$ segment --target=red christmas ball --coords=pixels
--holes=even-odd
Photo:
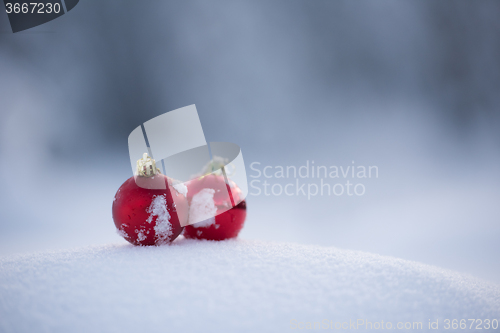
[[[135,245],[158,245],[171,243],[182,231],[181,221],[184,225],[188,217],[188,204],[185,196],[186,188],[183,184],[173,185],[173,180],[161,174],[150,177],[136,176],[137,180],[133,177],[124,182],[117,192],[115,196],[112,208],[112,214],[115,225],[119,234],[129,242]],[[157,189],[162,186],[165,189]]]
[[[237,237],[240,231],[243,227],[246,216],[246,202],[241,200],[241,191],[235,183],[229,180],[229,184],[226,184],[224,176],[211,174],[188,182],[187,187],[188,189],[187,198],[190,205],[189,217],[190,221],[202,221],[197,223],[188,225],[184,228],[183,235],[187,238],[214,240],[223,240]],[[233,207],[233,203],[239,203],[240,203]]]

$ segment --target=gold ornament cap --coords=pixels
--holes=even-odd
[[[156,168],[156,163],[154,159],[150,157],[149,157],[147,153],[144,153],[142,158],[137,161],[137,175],[145,177],[152,177],[156,175],[156,174],[160,172],[160,170]]]

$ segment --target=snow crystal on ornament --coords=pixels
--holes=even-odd
[[[154,217],[156,217],[156,223],[154,228],[156,237],[159,241],[159,243],[167,243],[170,239],[171,234],[172,236],[172,226],[170,222],[170,215],[167,209],[166,196],[164,195],[160,195],[154,196],[151,205],[147,208],[146,212],[150,214],[150,215],[146,221],[150,224],[152,222]]]
[[[183,195],[186,196],[187,196],[188,190],[187,186],[184,184],[179,182],[179,183],[174,184],[173,186],[178,193]]]
[[[124,230],[116,229],[117,234],[122,237],[125,238],[129,237],[128,236],[128,235]]]
[[[207,227],[215,223],[215,219],[214,216],[216,215],[217,209],[215,205],[214,198],[215,190],[213,189],[205,188],[193,196],[190,207],[189,214],[189,224],[192,224],[196,228],[203,227]],[[196,221],[200,221],[197,224]]]
[[[135,230],[135,231],[137,234],[137,241],[140,242],[146,239],[146,235],[144,234],[144,230]]]

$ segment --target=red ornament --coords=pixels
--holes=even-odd
[[[154,161],[145,155],[144,159],[138,161],[139,175],[128,179],[119,189],[115,196],[112,208],[112,214],[115,225],[119,234],[129,242],[135,245],[158,245],[171,243],[182,231],[181,221],[184,225],[188,216],[188,204],[185,196],[186,188],[183,184],[174,185],[173,180],[159,173],[156,169]]]
[[[190,220],[202,220],[202,221],[185,227],[183,234],[186,238],[204,239],[211,240],[222,240],[237,237],[243,226],[246,216],[246,202],[240,200],[241,191],[235,183],[229,180],[229,184],[226,184],[224,176],[211,174],[206,176],[192,180],[187,185],[188,189],[187,198],[190,205]],[[233,203],[239,203],[240,203],[233,207]]]

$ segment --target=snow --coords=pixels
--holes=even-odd
[[[155,216],[156,220],[154,228],[155,232],[155,237],[158,239],[159,243],[166,242],[170,241],[170,236],[172,236],[172,227],[170,221],[170,215],[167,209],[167,204],[165,195],[157,195],[159,196],[154,196],[150,206],[146,210],[150,215],[146,221],[150,224]],[[138,240],[139,242],[147,238],[143,233],[138,232]]]
[[[465,318],[495,319],[500,317],[500,290],[498,286],[461,274],[414,262],[371,254],[328,247],[240,240],[217,242],[189,240],[181,238],[169,246],[153,247],[135,247],[131,245],[110,245],[6,257],[0,259],[0,332],[274,332],[289,331],[291,323],[327,321],[332,324],[360,319],[375,322],[422,322],[424,329],[418,331],[427,331],[428,322],[438,320],[442,329],[444,319]]]
[[[137,233],[137,241],[140,242],[141,242],[147,238],[146,233],[145,235],[145,230],[137,230],[136,228],[135,232]]]
[[[186,197],[188,192],[188,188],[187,187],[184,183],[179,182],[175,184],[173,184],[174,189],[180,194],[184,195]]]
[[[116,233],[121,237],[125,238],[125,240],[128,236],[126,232],[120,229],[116,229]],[[128,226],[126,224],[122,224],[122,226],[126,226],[124,227]]]
[[[214,198],[215,190],[208,188],[204,188],[194,195],[191,202],[189,212],[189,224],[196,228],[203,227],[207,227],[215,223],[215,217],[217,212],[217,208],[215,205]]]

